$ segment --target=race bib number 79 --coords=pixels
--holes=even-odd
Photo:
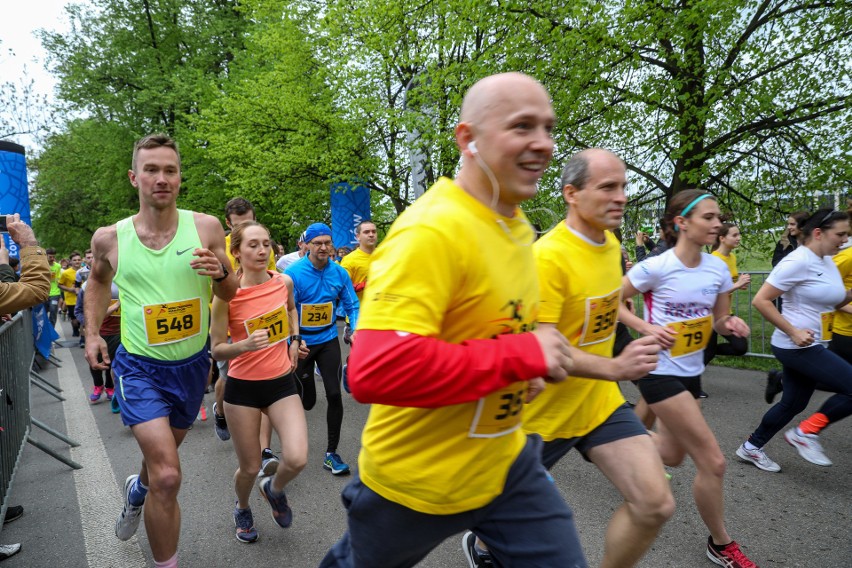
[[[201,298],[194,298],[188,300],[143,306],[143,316],[148,343],[152,346],[178,342],[195,336],[201,333]]]
[[[676,331],[678,334],[675,338],[675,344],[671,347],[670,352],[671,357],[674,358],[690,354],[704,349],[709,342],[712,332],[712,315],[702,317],[678,322],[671,323],[666,326]]]

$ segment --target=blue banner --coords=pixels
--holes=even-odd
[[[358,244],[355,238],[355,227],[362,221],[371,219],[370,204],[370,192],[368,188],[360,185],[353,186],[348,183],[339,183],[331,185],[331,217],[332,237],[335,247],[347,246],[354,249]]]
[[[0,215],[19,213],[22,221],[31,226],[31,218],[24,147],[7,141],[0,141]],[[18,248],[6,233],[2,235],[10,252],[10,256],[19,257]]]
[[[36,350],[46,359],[50,356],[52,342],[59,338],[59,335],[51,324],[44,304],[32,307],[33,333]]]

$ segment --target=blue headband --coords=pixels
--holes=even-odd
[[[321,236],[331,236],[331,230],[329,226],[325,224],[321,223],[315,223],[310,225],[304,233],[304,242],[309,243],[315,238]]]
[[[685,207],[682,211],[679,216],[685,216],[697,203],[706,198],[712,197],[712,195],[706,193],[701,195],[696,198]],[[675,232],[679,231],[679,228],[675,223],[674,228]]]

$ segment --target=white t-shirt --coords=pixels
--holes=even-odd
[[[820,257],[805,246],[800,246],[781,260],[767,277],[766,282],[783,292],[783,316],[790,324],[799,329],[808,329],[814,332],[814,345],[818,342],[826,344],[828,340],[823,338],[823,313],[829,322],[833,315],[836,305],[843,301],[846,292],[842,278],[835,264],[830,256]],[[777,328],[771,338],[771,345],[784,349],[800,349],[788,336]]]
[[[297,261],[302,257],[299,251],[294,251],[296,252],[289,253],[281,257],[276,263],[276,267],[279,272],[283,273],[289,265]]]
[[[653,325],[670,326],[679,331],[675,346],[662,352],[656,369],[651,375],[668,375],[684,377],[698,376],[704,371],[703,350],[709,341],[713,330],[713,309],[719,295],[730,291],[733,285],[728,267],[723,261],[709,254],[701,253],[701,263],[692,269],[684,265],[676,255],[673,248],[658,256],[651,257],[636,265],[628,272],[627,277],[635,288],[644,294],[644,319]]]

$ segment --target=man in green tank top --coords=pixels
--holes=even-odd
[[[129,178],[139,195],[140,212],[109,227],[98,228],[92,239],[94,259],[87,286],[85,313],[89,325],[86,330],[86,359],[93,369],[104,369],[110,362],[105,341],[97,334],[110,302],[110,286],[114,279],[119,291],[122,314],[120,345],[112,362],[123,423],[131,428],[144,457],[140,473],[126,478],[124,507],[115,527],[118,539],[127,540],[137,531],[144,504],[146,530],[156,567],[176,568],[180,518],[177,496],[181,481],[178,449],[200,408],[210,366],[207,346],[210,291],[228,302],[236,293],[237,283],[224,250],[225,233],[215,216],[177,209],[180,184],[180,158],[175,141],[164,135],[148,135],[136,143]]]

